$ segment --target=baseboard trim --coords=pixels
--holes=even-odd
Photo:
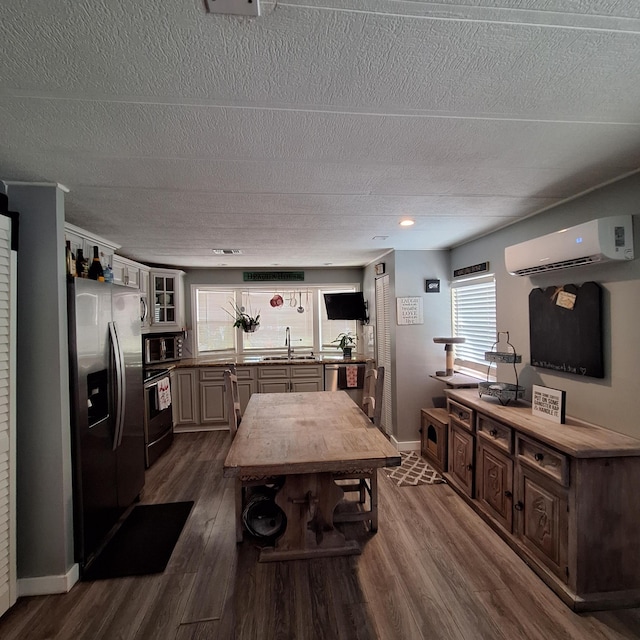
[[[36,596],[66,593],[79,581],[79,566],[76,562],[69,570],[66,574],[60,575],[44,576],[32,578],[26,578],[18,579],[17,586],[18,597],[29,596]]]
[[[416,451],[420,451],[421,444],[420,440],[414,441],[399,441],[393,436],[391,436],[391,443],[395,446],[397,450],[401,452]]]

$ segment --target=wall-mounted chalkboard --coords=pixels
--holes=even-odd
[[[580,286],[570,284],[542,289],[538,288],[531,291],[529,299],[530,345],[531,365],[568,373],[599,378],[604,378],[602,334],[602,289],[596,282],[587,282]]]

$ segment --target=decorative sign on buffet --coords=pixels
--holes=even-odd
[[[400,297],[396,299],[397,301],[397,325],[410,325],[423,324],[423,301],[421,297]]]
[[[565,391],[537,385],[533,385],[532,390],[532,414],[539,417],[561,424],[565,424],[565,415],[566,393]]]

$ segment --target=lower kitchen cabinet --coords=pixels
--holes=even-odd
[[[199,370],[195,368],[191,369],[179,368],[172,371],[171,375],[173,418],[174,426],[181,427],[198,425],[200,421],[199,408],[199,395],[198,391],[199,375]]]
[[[258,392],[266,393],[307,392],[322,391],[324,387],[322,365],[314,365],[303,364],[299,365],[283,365],[258,367]]]
[[[203,425],[221,425],[226,426],[228,422],[225,399],[224,368],[200,368],[199,373],[200,422]]]
[[[531,407],[522,402],[502,407],[494,398],[481,399],[474,390],[447,390],[449,422],[449,468],[445,476],[451,485],[567,605],[578,611],[640,606],[640,537],[637,533],[637,488],[640,484],[640,440],[568,417],[565,424],[559,425],[532,415]],[[472,455],[475,440],[475,461]]]

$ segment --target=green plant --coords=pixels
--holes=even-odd
[[[340,333],[337,338],[332,341],[332,343],[339,343],[337,347],[342,350],[354,347],[356,343],[356,337],[349,332],[345,333]]]
[[[226,312],[234,319],[233,327],[238,328],[242,328],[243,331],[248,332],[253,332],[258,325],[259,327],[260,312],[254,317],[247,313],[244,307],[239,307],[234,303],[230,303],[233,309],[233,313]]]

